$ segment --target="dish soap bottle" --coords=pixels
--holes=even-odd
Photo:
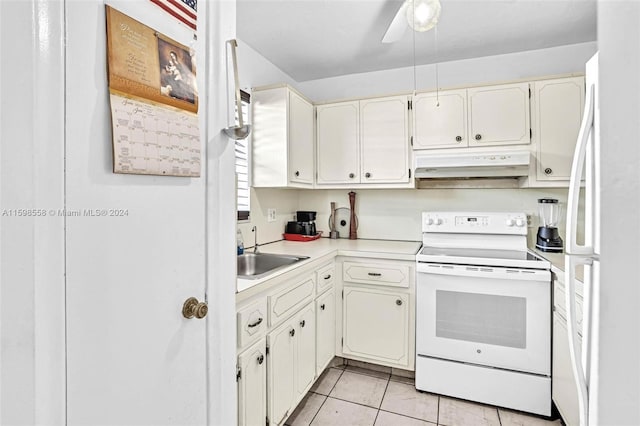
[[[240,255],[244,253],[244,245],[242,233],[240,229],[237,229],[237,255]]]

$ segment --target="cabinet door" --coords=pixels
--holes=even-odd
[[[579,425],[579,409],[576,384],[570,360],[569,345],[566,322],[558,313],[554,313],[553,328],[552,382],[552,398],[564,420],[567,425]],[[579,338],[579,344],[581,347],[581,342]]]
[[[297,400],[301,399],[306,393],[311,386],[316,376],[316,337],[315,304],[311,303],[297,315],[297,319],[295,341],[295,361],[296,393],[293,397]]]
[[[361,156],[361,183],[404,183],[409,182],[409,145],[408,96],[397,96],[360,101]]]
[[[533,134],[537,144],[537,180],[546,181],[569,180],[574,152],[581,121],[581,117],[584,106],[584,77],[577,77],[534,82],[533,87]]]
[[[335,355],[335,293],[333,289],[320,296],[316,301],[316,316],[317,320],[316,329],[316,374],[320,375]]]
[[[343,315],[343,353],[345,354],[398,365],[408,366],[409,340],[409,295],[401,292],[389,292],[358,287],[344,286]]]
[[[317,114],[317,184],[325,184],[360,183],[359,148],[359,106],[358,101],[321,105],[316,108]]]
[[[290,91],[289,98],[288,142],[289,158],[289,180],[294,183],[313,184],[314,156],[314,146],[313,141],[314,133],[313,110],[313,105],[295,93]]]
[[[530,144],[529,84],[525,83],[472,88],[467,90],[469,109],[469,146],[480,146]]]
[[[455,148],[468,146],[467,129],[467,96],[466,89],[458,90],[443,91],[438,94],[434,93],[428,93],[416,95],[413,100],[414,130],[413,149]]]
[[[295,324],[290,320],[272,332],[267,337],[267,343],[269,347],[269,351],[267,367],[267,376],[268,416],[272,424],[280,424],[289,413],[292,403],[293,405],[295,387],[294,382],[294,363],[295,357],[294,342],[296,331]]]
[[[264,338],[238,356],[238,364],[241,370],[240,376],[238,380],[238,424],[241,426],[247,426],[260,425],[264,424],[266,416],[266,392],[267,388],[266,371],[266,349],[265,340]]]

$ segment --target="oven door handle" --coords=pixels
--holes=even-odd
[[[417,274],[430,274],[456,276],[478,278],[503,279],[526,281],[551,281],[551,274],[549,270],[541,270],[514,268],[473,266],[441,264],[417,262]]]

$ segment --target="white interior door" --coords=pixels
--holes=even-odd
[[[183,302],[190,297],[205,299],[205,179],[112,174],[110,118],[106,72],[105,6],[102,1],[69,1],[67,5],[66,102],[66,209],[79,214],[66,218],[67,288],[67,421],[69,425],[163,425],[167,424],[202,425],[207,423],[207,319],[185,319],[181,313]],[[131,2],[125,6],[124,12],[163,32],[180,26],[168,15],[151,3]],[[106,216],[87,216],[84,209],[105,210]]]

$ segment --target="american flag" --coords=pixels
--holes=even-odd
[[[197,16],[197,0],[149,0],[160,7],[180,21],[182,22],[194,30],[196,30]]]

